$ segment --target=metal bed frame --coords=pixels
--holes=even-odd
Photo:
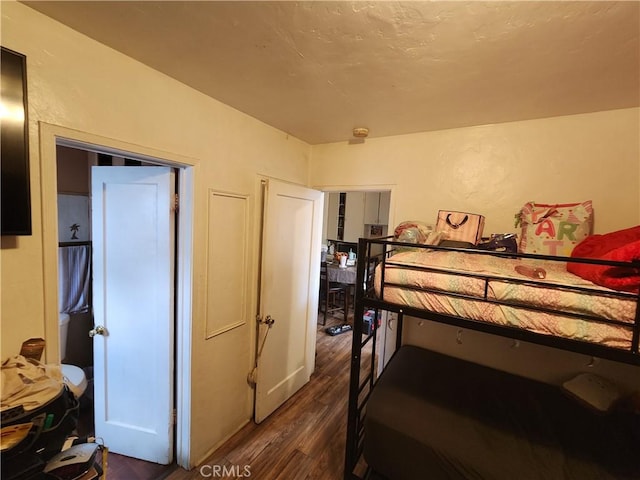
[[[631,346],[626,350],[578,340],[538,333],[520,328],[501,325],[449,315],[383,301],[375,295],[373,280],[375,267],[380,263],[381,287],[381,297],[384,292],[385,285],[424,291],[436,292],[427,288],[401,286],[385,282],[385,264],[397,247],[410,247],[463,252],[468,253],[543,260],[584,263],[640,269],[640,258],[629,262],[620,262],[541,255],[505,253],[466,249],[409,244],[394,241],[392,237],[359,239],[358,250],[359,254],[356,285],[354,319],[363,319],[365,312],[372,309],[376,314],[366,332],[362,321],[354,321],[348,407],[348,416],[344,476],[344,480],[369,479],[371,473],[362,459],[364,443],[364,422],[367,402],[376,382],[376,361],[377,325],[380,312],[384,311],[397,313],[397,322],[395,343],[397,351],[402,342],[402,328],[404,316],[415,317],[542,345],[634,365],[640,365],[640,293],[614,292],[611,296],[636,300],[635,322],[623,324],[632,329]],[[487,298],[486,287],[484,301],[531,310],[553,313],[616,324],[624,323],[593,316],[587,316],[556,310],[535,308],[522,303],[500,301]],[[370,364],[363,370],[362,349],[371,342]],[[438,294],[478,300],[478,297],[456,293],[437,291]],[[517,283],[550,285],[534,280],[511,279],[506,281]],[[496,277],[455,272],[446,272],[450,274],[468,275],[483,279],[487,282]],[[556,286],[576,291],[593,292],[590,288]],[[430,271],[429,267],[402,267]]]

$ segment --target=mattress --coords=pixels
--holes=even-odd
[[[507,258],[498,256],[422,249],[399,253],[387,260],[384,272],[384,288],[381,292],[381,264],[377,268],[375,278],[375,294],[384,301],[439,313],[529,330],[537,333],[579,340],[628,350],[631,344],[632,328],[636,311],[635,296],[601,287],[568,272],[564,262]],[[510,283],[508,279],[530,280],[516,272],[515,267],[520,265],[544,269],[547,275],[542,284],[528,283]],[[429,271],[410,269],[417,266],[429,266]],[[402,286],[426,288],[431,291],[413,290]],[[588,292],[571,290],[571,287],[587,288]],[[598,317],[601,321],[580,317],[587,315]],[[472,298],[456,297],[458,293]],[[621,323],[607,323],[608,320]]]
[[[392,480],[439,479],[546,480],[550,479],[603,480],[640,479],[640,416],[619,412],[607,414],[596,413],[562,392],[560,388],[509,374],[413,346],[403,346],[392,359],[374,388],[367,404],[364,425],[364,459],[373,470]]]

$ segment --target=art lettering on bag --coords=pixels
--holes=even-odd
[[[516,216],[516,226],[520,226],[522,230],[520,238],[519,251],[523,253],[530,253],[560,256],[570,256],[572,250],[578,243],[591,234],[593,221],[593,210],[591,200],[586,202],[566,204],[540,204],[533,202],[526,203]]]

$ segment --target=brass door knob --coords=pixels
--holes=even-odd
[[[98,325],[89,331],[89,337],[93,337],[92,338],[96,335],[101,335],[103,336],[107,334],[105,327],[100,325]]]

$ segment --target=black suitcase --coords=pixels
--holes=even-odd
[[[0,452],[2,480],[24,480],[34,478],[42,471],[46,462],[61,450],[67,437],[76,429],[79,411],[79,402],[67,386],[63,385],[59,394],[48,402],[37,408],[27,411],[20,406],[1,412],[1,422],[2,428],[32,422],[28,435],[19,443]]]

